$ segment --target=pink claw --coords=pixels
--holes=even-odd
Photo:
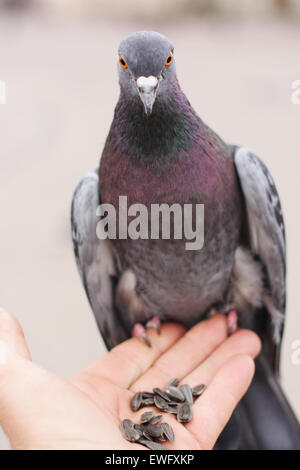
[[[161,327],[160,318],[158,316],[154,316],[153,318],[146,323],[146,329],[151,328],[157,329],[156,330],[159,335],[160,333],[160,325]]]
[[[139,323],[136,323],[133,328],[132,331],[132,337],[136,337],[143,340],[149,347],[151,347],[151,343],[146,333],[146,331],[143,325]]]
[[[236,311],[233,310],[229,312],[227,316],[228,332],[228,336],[232,335],[234,333],[239,329],[238,324],[238,316]]]
[[[217,314],[218,314],[218,312],[213,306],[209,311],[207,315],[207,318],[211,318]]]

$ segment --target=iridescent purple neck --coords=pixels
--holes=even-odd
[[[134,99],[128,97],[122,90],[115,111],[114,117],[108,138],[109,147],[115,150],[126,154],[133,157],[138,160],[153,162],[162,158],[176,159],[179,154],[187,153],[192,144],[198,140],[203,124],[191,106],[181,89],[176,78],[175,78],[168,88],[167,92],[158,93],[151,115],[147,117],[140,99],[137,95]]]

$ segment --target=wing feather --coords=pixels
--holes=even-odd
[[[279,344],[282,336],[286,299],[286,256],[285,231],[283,217],[279,197],[272,177],[263,162],[255,155],[245,148],[237,147],[234,154],[234,161],[244,197],[247,213],[250,244],[252,252],[260,258],[266,269],[269,292],[265,300],[266,305],[271,315],[273,326],[273,338],[275,343]]]
[[[97,172],[95,171],[87,174],[79,183],[74,193],[72,202],[71,215],[72,237],[75,256],[80,275],[92,309],[94,313],[97,323],[107,347],[111,348],[128,337],[126,332],[118,315],[114,300],[114,289],[116,273],[116,268],[110,241],[98,239],[96,232],[97,219],[96,210],[99,204],[99,180]]]

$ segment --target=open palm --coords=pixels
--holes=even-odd
[[[163,413],[163,421],[171,424],[175,433],[175,442],[166,444],[169,449],[210,449],[230,417],[232,412],[250,384],[254,370],[253,359],[260,351],[260,341],[253,332],[242,329],[227,339],[227,326],[225,317],[218,315],[199,324],[187,332],[178,324],[164,324],[160,335],[154,330],[149,331],[152,349],[135,338],[126,341],[70,380],[65,380],[35,364],[31,360],[21,328],[15,319],[5,311],[0,311],[0,421],[14,449],[144,449],[141,445],[125,441],[119,430],[120,421],[128,417],[137,423],[145,409],[134,412],[130,410],[130,401],[135,391],[151,391],[154,386],[163,387],[173,376],[192,386],[202,383],[208,384],[207,390],[193,405],[193,420],[185,425],[178,423],[173,415]]]

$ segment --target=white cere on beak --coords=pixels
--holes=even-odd
[[[157,86],[158,82],[158,80],[156,77],[152,76],[146,77],[142,76],[137,79],[137,86],[139,90],[145,93],[153,91]]]
[[[147,77],[141,76],[136,81],[137,86],[140,97],[143,103],[146,115],[151,114],[153,105],[156,97],[156,93],[158,85],[158,80],[156,77],[152,76]]]

